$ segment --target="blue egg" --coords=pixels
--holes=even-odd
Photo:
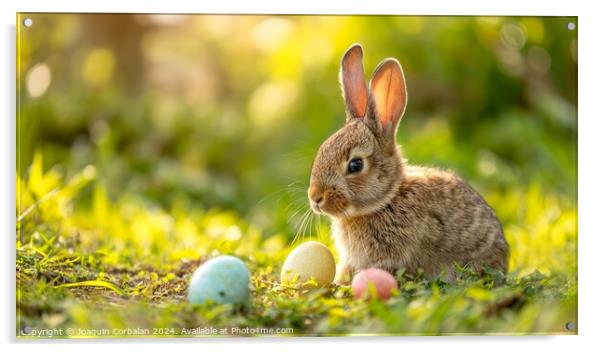
[[[190,282],[188,292],[188,299],[191,304],[202,304],[208,301],[219,303],[246,303],[249,299],[249,287],[250,275],[248,270],[244,263],[239,259],[232,256],[224,255],[209,260],[200,266],[194,273]]]

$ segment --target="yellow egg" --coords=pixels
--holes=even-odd
[[[281,283],[291,282],[298,275],[297,283],[303,283],[311,279],[315,280],[319,286],[324,286],[333,282],[336,270],[336,266],[334,258],[330,250],[323,244],[315,241],[311,241],[302,244],[295,248],[287,257],[283,265],[281,275]]]

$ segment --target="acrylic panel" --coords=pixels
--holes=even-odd
[[[490,334],[577,334],[577,17],[320,16],[21,13],[17,15],[17,227],[16,232],[17,336],[23,338],[273,336],[350,336]]]

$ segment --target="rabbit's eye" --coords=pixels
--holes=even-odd
[[[352,159],[348,164],[348,173],[354,173],[358,172],[362,170],[363,164],[362,159],[356,158],[357,159]]]

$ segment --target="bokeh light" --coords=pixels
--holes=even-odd
[[[31,68],[27,73],[26,82],[27,90],[30,96],[34,98],[40,97],[46,92],[50,85],[52,78],[51,71],[48,65],[44,63],[38,63]]]

